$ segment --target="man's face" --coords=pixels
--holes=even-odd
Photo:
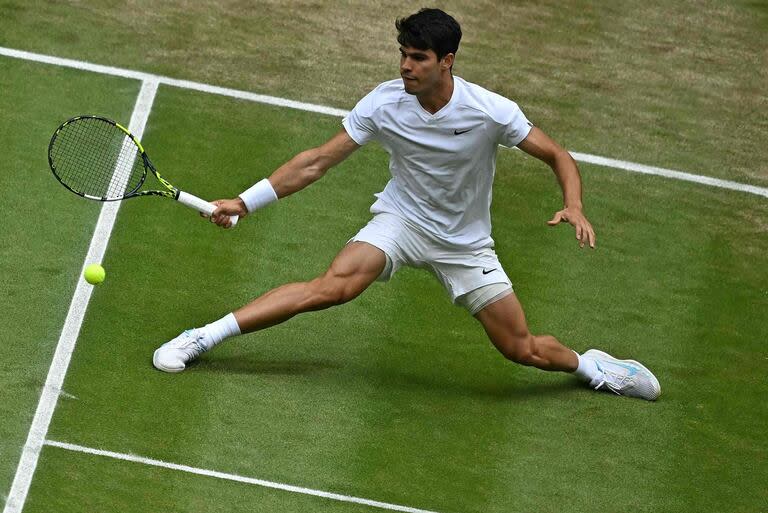
[[[405,47],[401,46],[400,49],[401,56],[400,61],[400,73],[404,83],[405,91],[410,94],[418,95],[428,91],[433,90],[440,81],[442,77],[441,69],[445,69],[446,56],[439,62],[436,53],[432,50],[422,50],[410,47]]]

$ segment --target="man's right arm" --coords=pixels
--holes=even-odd
[[[211,221],[225,227],[229,226],[229,216],[236,215],[243,217],[260,206],[257,197],[255,202],[251,202],[250,211],[247,205],[247,201],[253,195],[251,191],[265,198],[265,203],[271,201],[288,196],[302,189],[321,178],[332,167],[341,162],[360,147],[343,129],[321,146],[304,151],[298,154],[274,171],[270,176],[236,198],[229,200],[219,200],[214,202],[218,207],[211,216]]]
[[[333,137],[321,146],[307,150],[298,154],[279,168],[269,177],[269,181],[276,193],[278,198],[282,198],[300,190],[323,177],[328,170],[345,159],[360,147],[347,133],[344,128]]]

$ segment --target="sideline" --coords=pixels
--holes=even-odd
[[[60,392],[83,321],[93,289],[83,278],[84,267],[90,263],[98,263],[103,260],[121,202],[117,201],[103,204],[78,280],[47,377],[21,456],[3,512],[8,513],[21,513],[24,506],[38,461]],[[129,129],[140,141],[158,89],[158,81],[146,80],[142,84],[129,125]]]

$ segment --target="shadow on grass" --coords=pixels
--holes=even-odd
[[[262,360],[255,356],[240,355],[240,356],[216,356],[200,359],[191,363],[187,368],[195,372],[250,375],[257,376],[306,376],[330,371],[345,383],[366,384],[373,388],[396,390],[400,392],[425,392],[443,395],[468,396],[503,401],[524,401],[540,399],[546,397],[565,397],[588,389],[571,376],[562,375],[555,379],[542,373],[542,381],[530,381],[530,376],[524,377],[510,375],[508,381],[487,380],[479,381],[432,373],[418,374],[389,369],[379,369],[373,370],[326,360]]]
[[[342,367],[338,363],[327,361],[288,360],[276,361],[259,360],[245,356],[237,356],[221,357],[216,356],[208,358],[202,358],[189,364],[188,369],[198,372],[256,375],[308,375]]]
[[[578,381],[568,376],[563,375],[555,381],[548,377],[537,382],[524,381],[514,376],[510,376],[508,381],[487,380],[483,381],[469,381],[463,378],[459,380],[432,374],[423,375],[400,373],[391,373],[376,376],[377,382],[389,388],[425,390],[444,395],[468,396],[477,399],[485,399],[495,401],[522,401],[535,400],[544,398],[565,397],[583,389]]]

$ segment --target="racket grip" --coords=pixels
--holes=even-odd
[[[188,207],[210,216],[214,212],[217,207],[211,203],[191,194],[187,193],[183,191],[179,191],[177,201]],[[231,223],[231,227],[233,227],[237,224],[239,217],[237,216],[231,216],[230,219]]]

